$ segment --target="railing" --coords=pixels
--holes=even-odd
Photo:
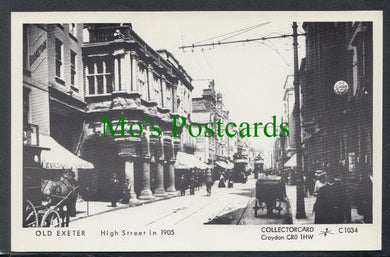
[[[24,125],[23,136],[23,143],[24,145],[28,145],[39,146],[39,126],[34,124],[27,123]]]
[[[89,42],[103,42],[112,41],[119,38],[125,39],[129,39],[130,37],[130,28],[128,27],[120,26],[117,26],[113,27],[101,27],[90,29],[90,38]]]

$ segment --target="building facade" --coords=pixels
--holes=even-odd
[[[24,44],[23,90],[24,106],[24,125],[31,124],[38,125],[40,134],[53,137],[62,145],[68,149],[74,151],[77,145],[78,135],[82,128],[83,112],[86,104],[83,100],[84,96],[81,42],[82,44],[82,25],[71,23],[69,24],[25,24],[23,30],[24,36],[23,40]],[[72,120],[80,125],[68,127],[63,125]]]
[[[130,203],[135,202],[139,199],[152,199],[156,196],[165,196],[170,193],[176,193],[174,164],[176,155],[181,147],[180,139],[181,131],[172,136],[172,117],[178,115],[189,117],[191,102],[190,91],[192,90],[191,79],[175,58],[167,51],[163,50],[158,52],[154,50],[133,31],[131,24],[90,24],[85,27],[86,39],[82,46],[85,75],[85,100],[87,104],[85,118],[85,122],[80,150],[81,156],[95,164],[95,174],[98,178],[98,191],[94,193],[96,198],[103,198],[110,189],[107,182],[114,172],[128,185],[130,193]],[[121,117],[125,116],[126,130],[134,123],[142,123],[143,131],[134,127],[133,132],[140,137],[101,137],[104,127],[102,116],[107,116],[114,126],[121,122]],[[152,132],[150,127],[153,122],[158,122],[163,134],[159,137],[150,137]]]
[[[186,126],[182,129],[181,138],[181,144],[180,151],[188,153],[193,154],[196,149],[196,141],[194,137],[190,136],[188,129],[189,124],[191,124],[192,102],[192,94],[193,86],[191,83],[192,79],[183,68],[176,58],[172,54],[166,50],[157,50],[158,53],[177,70],[181,72],[183,79],[178,81],[177,93],[178,101],[177,114],[186,119]]]
[[[214,80],[209,80],[207,86],[200,84],[199,85],[203,90],[200,95],[193,97],[192,102],[192,119],[193,121],[203,125],[210,122],[214,124],[213,130],[217,132],[217,122],[220,121],[223,127],[230,121],[228,108],[224,105],[222,93],[215,90],[215,84]],[[223,136],[221,137],[215,135],[211,137],[205,137],[204,134],[196,138],[196,150],[195,155],[199,157],[202,161],[222,170],[231,169],[233,165],[232,163],[234,154],[237,150],[237,137],[227,137],[222,130]],[[231,129],[236,131],[236,128]]]
[[[194,147],[193,139],[180,129],[172,136],[172,117],[178,115],[190,120],[191,104],[192,79],[172,54],[165,50],[155,51],[132,30],[131,24],[72,24],[30,24],[24,26],[24,67],[23,86],[24,108],[24,144],[39,145],[39,136],[52,138],[68,151],[88,161],[94,169],[75,169],[80,185],[80,193],[85,199],[108,200],[111,196],[110,180],[115,174],[119,179],[122,186],[129,191],[130,204],[138,199],[152,199],[156,196],[165,196],[176,193],[174,164],[177,152],[181,149]],[[157,137],[151,137],[152,131],[150,127],[152,123],[158,124],[162,134]],[[135,136],[118,137],[120,124],[127,132],[131,131]],[[117,135],[112,135],[107,123],[102,121],[105,116]]]
[[[211,122],[215,124],[217,120],[217,93],[216,95],[214,80],[211,80],[203,91],[200,96],[192,97],[192,121],[203,125],[207,123]],[[196,143],[197,149],[195,155],[202,161],[213,166],[216,161],[216,137],[206,137],[202,135],[196,138]],[[216,126],[214,126],[213,129],[215,131]]]
[[[372,173],[372,115],[373,111],[372,98],[372,68],[373,62],[372,47],[372,22],[337,22],[315,23],[308,22],[303,25],[306,35],[306,58],[302,60],[300,71],[302,98],[302,117],[304,160],[305,173],[309,175],[316,169],[324,169],[343,180],[352,204],[359,207],[372,201],[372,193],[370,177]],[[339,91],[336,84],[341,80],[343,84],[343,91]]]

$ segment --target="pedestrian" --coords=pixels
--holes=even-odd
[[[196,174],[195,172],[195,183],[197,190],[198,192],[199,190],[199,189],[201,185],[200,186],[201,182],[200,175],[200,170],[197,170]]]
[[[111,190],[111,197],[110,195],[111,201],[111,206],[113,207],[117,207],[117,203],[119,196],[120,187],[118,178],[117,177],[116,173],[113,173],[113,175],[110,182]]]
[[[194,195],[195,189],[195,178],[194,174],[192,174],[190,180],[190,195]]]
[[[348,223],[351,222],[351,206],[349,200],[342,183],[341,179],[335,179],[333,174],[326,173],[326,177],[327,183],[318,190],[317,198],[314,205],[315,219],[315,224],[340,224],[346,222]]]
[[[233,188],[233,184],[232,175],[231,173],[228,173],[228,188]]]
[[[326,181],[325,172],[321,171],[316,171],[317,177],[317,179],[314,186],[314,196],[317,196],[320,188],[324,186],[325,184],[326,186]]]
[[[122,203],[127,204],[129,203],[130,197],[130,190],[129,179],[126,179],[123,185],[122,196]]]
[[[361,182],[358,188],[359,195],[358,208],[357,207],[358,214],[363,216],[364,218],[364,222],[367,223],[372,223],[372,176],[369,174],[363,174],[362,177]]]
[[[186,185],[186,180],[184,174],[182,174],[179,181],[179,185],[181,193],[181,196],[185,196],[185,191],[187,186]]]
[[[213,183],[213,181],[212,174],[210,170],[209,169],[206,175],[206,184],[207,192],[207,196],[211,196],[211,191]]]
[[[70,181],[73,188],[73,191],[69,197],[69,213],[70,217],[75,217],[76,215],[76,202],[78,197],[79,191],[79,183],[76,179],[76,177],[75,172],[71,171],[70,175],[71,175]]]
[[[224,174],[222,173],[220,177],[218,187],[221,188],[225,188],[226,187]]]

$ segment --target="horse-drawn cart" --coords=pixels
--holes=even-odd
[[[285,190],[285,185],[281,178],[282,177],[271,175],[263,175],[257,180],[256,185],[256,201],[254,209],[255,209],[255,217],[259,216],[258,215],[258,210],[260,209],[262,210],[266,208],[268,214],[272,214],[275,208],[278,212],[279,216],[282,209],[281,203],[284,201],[286,193]]]
[[[70,213],[72,207],[77,197],[78,186],[72,183],[72,175],[71,171],[62,171],[59,179],[45,179],[41,176],[35,176],[34,179],[30,178],[30,183],[36,181],[35,185],[30,184],[29,186],[25,187],[24,196],[24,208],[23,227],[61,227],[68,226]]]
[[[79,158],[61,146],[52,138],[45,136],[38,136],[39,132],[37,126],[29,126],[35,128],[35,138],[33,138],[27,133],[26,139],[24,145],[23,168],[23,227],[55,227],[68,226],[70,217],[76,214],[76,210],[75,206],[78,194],[78,183],[75,179],[75,174],[71,168],[93,168],[93,165]]]

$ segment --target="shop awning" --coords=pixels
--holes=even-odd
[[[216,161],[215,164],[220,167],[224,169],[227,169],[227,163],[223,161]]]
[[[232,169],[234,168],[234,164],[228,161],[216,161],[215,164],[224,169]]]
[[[284,165],[284,167],[296,167],[296,154],[294,154]]]
[[[182,152],[178,152],[176,157],[175,168],[178,169],[192,169],[196,168],[204,170],[208,168],[209,168],[209,166],[198,159],[195,155],[189,154]]]
[[[43,168],[48,169],[69,169],[73,168],[84,169],[93,169],[95,165],[78,157],[74,154],[62,146],[50,136],[46,136],[40,135],[39,139],[40,141],[40,146],[50,148],[50,150],[45,150],[41,152],[41,164]]]
[[[227,162],[227,169],[233,169],[234,168],[234,164],[232,162],[228,161]]]

